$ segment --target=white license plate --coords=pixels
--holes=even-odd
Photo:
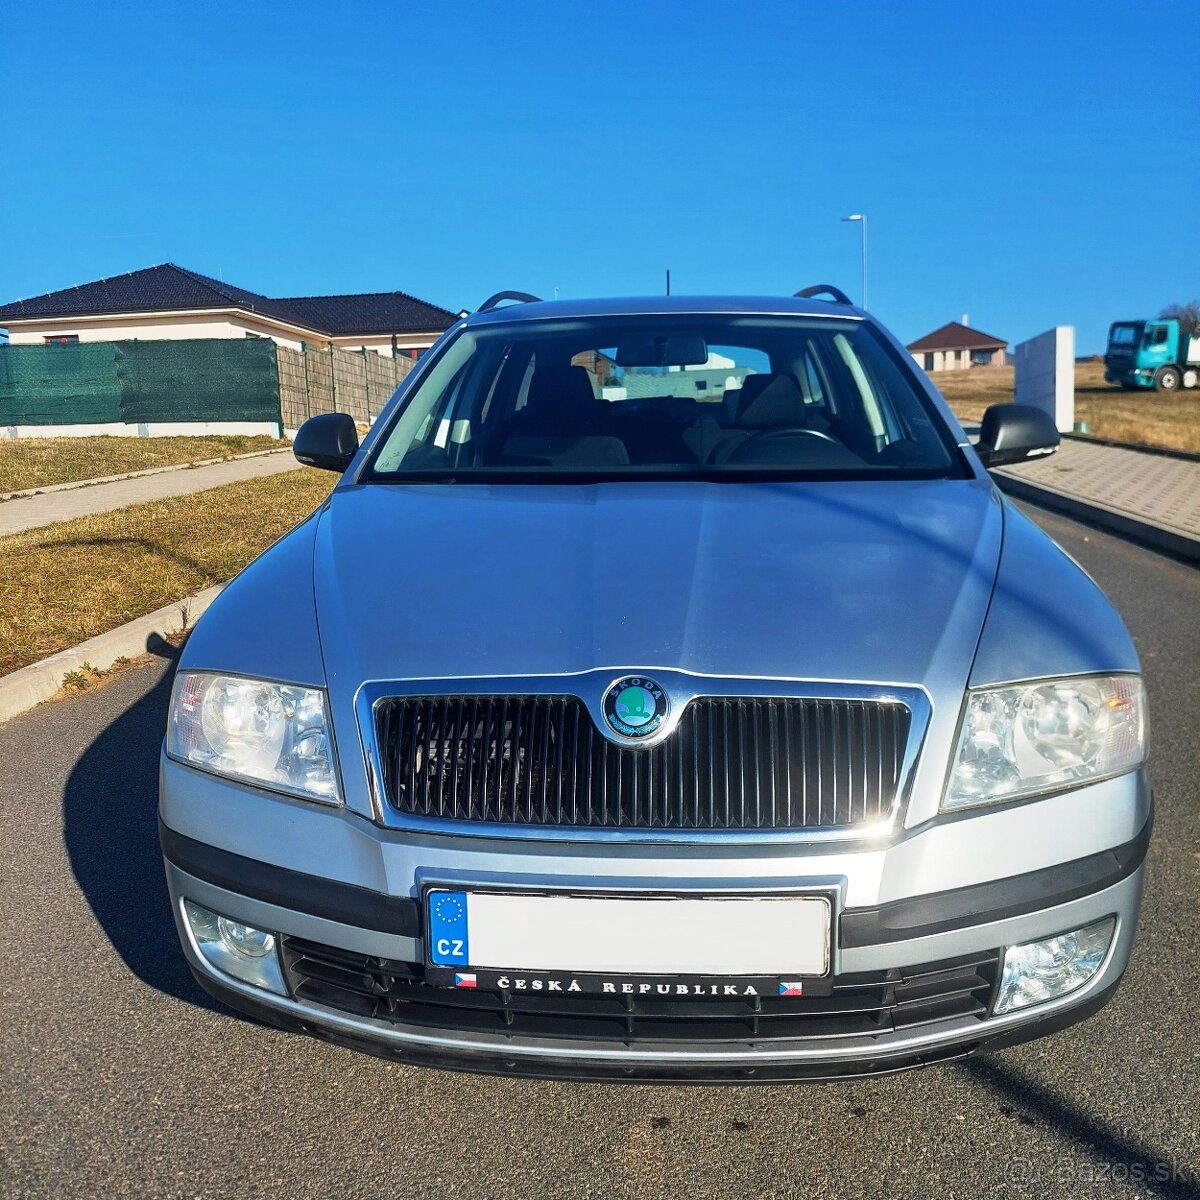
[[[428,960],[437,967],[664,976],[822,976],[828,971],[832,907],[827,896],[743,896],[721,897],[576,895],[431,889],[427,894]]]

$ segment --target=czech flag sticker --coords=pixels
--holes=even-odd
[[[802,981],[781,981],[778,986],[780,996],[803,996],[803,985]]]
[[[454,977],[454,986],[457,988],[468,988],[473,989],[477,987],[477,977],[475,973],[456,973]]]

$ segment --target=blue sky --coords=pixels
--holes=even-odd
[[[1043,3],[605,3],[329,4],[63,0],[53,5],[8,5],[0,33],[0,302],[170,260],[270,295],[401,289],[457,310],[503,287],[567,296],[658,293],[669,266],[675,292],[787,293],[820,280],[860,295],[859,230],[838,218],[856,210],[869,214],[870,307],[906,341],[968,311],[975,326],[1016,342],[1057,323],[1077,325],[1080,353],[1101,350],[1108,322],[1200,296],[1200,147],[1187,121],[1200,99],[1200,23],[1191,4]]]

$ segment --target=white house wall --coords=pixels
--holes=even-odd
[[[364,346],[388,358],[394,356],[391,334],[332,338],[320,333],[295,329],[247,314],[222,312],[218,313],[175,314],[74,318],[10,324],[8,341],[13,345],[42,345],[47,337],[77,336],[80,342],[135,340],[182,340],[198,338],[235,339],[253,335],[272,338],[279,344],[298,351],[304,345],[325,347],[331,342],[339,349],[361,350]],[[398,349],[426,349],[440,337],[439,330],[396,335]]]
[[[930,372],[971,369],[973,365],[971,358],[972,351],[968,349],[953,350],[923,351],[910,352],[917,365]],[[984,366],[1005,365],[1006,355],[1002,350],[995,350],[992,362]],[[925,362],[927,355],[932,355],[932,365],[926,369]]]
[[[300,349],[302,339],[300,335],[288,333],[263,321],[225,315],[206,315],[168,314],[161,317],[147,316],[132,318],[61,319],[53,322],[9,325],[9,342],[13,345],[43,344],[46,337],[77,336],[81,343],[129,340],[182,340],[200,338],[234,339],[246,337],[248,333],[271,338],[293,349]]]
[[[393,357],[393,336],[384,334],[364,337],[336,337],[331,340],[336,348],[351,351],[366,349],[372,350],[385,357]],[[396,348],[400,350],[419,350],[429,348],[441,335],[437,330],[424,333],[397,335],[395,339]]]

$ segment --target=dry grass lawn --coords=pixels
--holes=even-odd
[[[146,438],[105,436],[70,438],[0,439],[0,494],[166,466],[229,458],[241,454],[287,446],[289,442],[265,436],[223,435]]]
[[[1148,391],[1127,392],[1105,382],[1101,362],[1077,363],[1075,420],[1088,422],[1095,437],[1196,452],[1200,452],[1200,389],[1183,390],[1170,394]],[[930,377],[963,422],[978,422],[987,405],[1013,401],[1014,373],[1010,366],[935,373]]]
[[[328,494],[337,478],[325,471],[301,470],[74,520],[0,539],[0,676],[221,581],[228,580],[270,544],[314,510]]]

